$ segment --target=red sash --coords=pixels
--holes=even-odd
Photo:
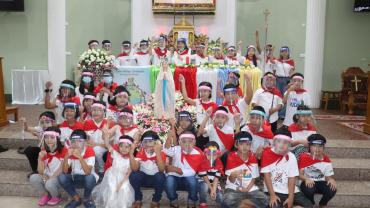
[[[290,125],[288,129],[291,132],[297,132],[306,130],[309,131],[316,131],[316,129],[312,124],[308,124],[307,127],[308,128],[304,128],[299,125],[295,123],[294,123]]]
[[[248,160],[247,162],[243,161],[239,155],[238,155],[236,151],[230,153],[227,158],[226,169],[224,170],[229,170],[240,166],[244,164],[249,167],[250,166],[253,164],[257,164],[258,162],[256,158],[252,152],[249,152],[248,155]]]
[[[237,105],[236,106],[236,102],[232,103],[234,104],[228,104],[225,100],[222,104],[222,106],[224,106],[228,108],[229,113],[233,114],[240,113],[240,111]],[[234,108],[236,111],[237,112],[234,112]]]
[[[318,163],[322,162],[331,163],[331,161],[327,155],[324,155],[323,159],[321,160],[319,160],[313,159],[311,154],[309,153],[302,153],[300,156],[298,163],[299,170],[315,164]]]
[[[149,53],[140,52],[135,53],[138,55],[147,55]]]
[[[279,163],[284,157],[284,155],[279,155],[272,151],[271,147],[268,147],[263,150],[263,151],[261,159],[261,168],[263,168],[272,164],[276,162]],[[289,156],[287,153],[285,156],[286,160],[289,160]]]
[[[209,108],[212,107],[213,110],[217,110],[215,109],[219,106],[214,102],[210,101],[206,103],[205,103],[200,99],[199,98],[200,103],[205,111]]]
[[[230,151],[231,151],[232,147],[233,147],[235,142],[234,138],[234,134],[227,134],[225,133],[214,124],[214,127],[218,136],[225,147],[227,149]]]
[[[268,92],[272,94],[281,98],[283,98],[282,94],[281,93],[278,89],[279,88],[275,87],[272,89],[268,89],[264,87],[261,88],[265,91],[263,92]]]
[[[231,57],[232,56],[226,56],[230,59],[236,61],[237,59],[235,56]]]
[[[271,126],[267,124],[263,124],[262,127],[262,131],[254,132],[253,127],[252,128],[251,124],[247,124],[249,129],[253,135],[256,135],[263,138],[268,139],[273,139],[274,135],[271,129]]]
[[[283,60],[285,59],[278,59],[278,61],[282,63],[286,63],[294,67],[295,65],[295,63],[293,59]]]
[[[63,159],[65,156],[65,155],[68,151],[69,150],[65,147],[63,147],[63,148],[59,153],[59,151],[52,153],[50,152],[45,155],[42,159],[43,161],[47,161],[47,165],[48,164],[52,161],[52,159],[55,157],[59,159]]]
[[[70,102],[74,103],[78,105],[81,105],[80,98],[77,96],[71,97],[66,100],[63,101],[63,100],[59,98],[59,95],[58,97],[58,101],[59,99],[62,103],[66,103]]]
[[[148,157],[146,153],[145,154],[145,149],[143,148],[141,148],[139,152],[136,154],[136,158],[138,158],[142,161],[148,161],[148,160],[152,161],[156,161],[157,156],[156,155],[151,157]],[[164,152],[161,152],[161,156],[163,160],[164,162],[166,158],[166,156]]]
[[[190,49],[186,49],[181,52],[177,51],[179,55],[187,55],[189,50]]]
[[[295,93],[298,94],[303,94],[304,92],[308,92],[304,89],[298,89],[293,91],[297,92]]]
[[[126,133],[134,129],[138,128],[138,125],[135,124],[133,125],[132,126],[127,128],[122,128],[124,127],[120,126],[120,131],[122,135],[126,135]]]
[[[105,83],[104,82],[100,82],[94,89],[94,94],[98,94],[102,88],[103,88]],[[113,82],[109,90],[111,91],[109,92],[114,92],[115,90],[118,86],[118,84],[114,82]]]
[[[157,46],[154,50],[155,52],[158,56],[159,57],[165,57],[167,54],[167,49],[166,47],[162,53],[162,50],[158,47]]]
[[[120,112],[121,110],[116,107],[118,106],[113,105],[109,105],[109,110],[110,110],[114,112]],[[128,104],[123,108],[126,108],[132,110],[133,110],[133,106],[129,104]]]
[[[199,154],[185,154],[181,149],[181,162],[184,163],[184,158],[190,166],[195,172],[208,171],[210,168],[209,162],[204,154],[199,148],[195,147],[193,148],[197,151],[198,151]]]
[[[93,147],[87,146],[85,150],[85,152],[83,156],[83,159],[86,159],[91,157],[95,157],[95,153]],[[78,158],[72,155],[70,158],[70,159],[77,160]]]
[[[73,126],[69,126],[68,122],[66,121],[62,122],[60,125],[59,123],[59,128],[70,128],[72,130],[80,129],[82,130],[84,129],[84,125],[80,122],[78,121],[77,120]]]
[[[117,58],[119,57],[128,56],[129,56],[129,54],[124,52],[123,52],[119,54],[118,53]]]

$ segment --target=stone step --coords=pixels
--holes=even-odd
[[[345,181],[337,180],[338,188],[338,192],[334,199],[329,203],[329,207],[341,207],[356,208],[369,207],[370,203],[370,181]],[[0,170],[0,196],[8,196],[29,197],[33,197],[37,196],[37,194],[30,185],[26,177],[27,172],[25,171]],[[144,190],[144,199],[143,201],[146,206],[151,201],[152,190]],[[179,192],[179,198],[180,204],[185,205],[186,201],[187,194],[184,192]],[[168,206],[168,201],[164,193],[161,203],[164,207]],[[68,199],[67,194],[63,193],[63,199]],[[320,196],[317,196],[317,200],[318,200]]]
[[[370,159],[358,159],[332,158],[333,165],[335,174],[335,178],[339,180],[370,180]],[[30,166],[27,159],[24,155],[20,154],[19,155],[15,149],[11,149],[5,152],[0,153],[0,170],[12,170],[31,171]]]
[[[366,158],[370,159],[370,140],[328,140],[327,143],[325,150],[328,155],[332,158],[360,158],[364,159]]]

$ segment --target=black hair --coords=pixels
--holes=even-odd
[[[237,87],[237,86],[231,83],[226,84],[223,88],[223,90],[230,88],[232,88],[236,89]]]
[[[251,142],[253,139],[253,138],[251,134],[249,132],[245,131],[241,131],[237,133],[234,135],[235,142],[237,142],[242,138],[249,138]]]
[[[300,73],[297,72],[293,74],[292,73],[291,78],[293,78],[295,76],[299,76],[303,78],[304,80],[304,75]]]
[[[261,85],[263,85],[263,81],[264,77],[268,75],[271,75],[275,77],[277,76],[273,73],[271,72],[267,72],[262,76],[261,81]]]
[[[133,114],[133,111],[130,109],[126,107],[124,108],[119,112],[125,112],[131,114]]]
[[[127,40],[125,41],[124,42],[123,40],[122,45],[128,44],[131,45],[131,42]]]
[[[302,105],[297,106],[297,110],[312,110],[306,105],[300,104]],[[294,114],[293,117],[293,121],[294,123],[298,123],[299,119],[299,115],[298,114]]]
[[[211,88],[211,92],[210,93],[209,98],[212,98],[212,84],[211,83],[206,81],[202,81],[198,86],[198,88],[202,86],[206,86],[210,88]],[[198,93],[198,99],[199,97],[199,91]]]
[[[79,115],[80,117],[79,107],[76,103],[75,107],[69,106],[68,105],[63,107],[62,116],[64,118],[66,117],[64,116],[65,114],[66,109],[71,109],[75,110],[75,119],[78,119]]]
[[[146,40],[141,40],[140,42],[140,46],[142,44],[148,44],[150,43]]]
[[[71,80],[70,80],[66,79],[68,80],[63,80],[61,84],[68,84],[73,86],[75,88],[73,89],[68,88],[71,92],[70,97],[72,97],[76,96],[75,90],[74,90],[76,87],[75,82]],[[59,89],[58,99],[59,98],[60,100],[62,93],[61,94],[62,87],[59,88]]]
[[[74,136],[79,136],[83,139],[87,140],[87,135],[85,131],[81,129],[75,129],[77,130],[73,130],[73,132],[71,134],[70,138],[72,138]]]
[[[222,111],[226,111],[224,112],[229,113],[227,108],[223,106],[218,106],[215,111],[221,110]]]
[[[220,148],[217,142],[213,141],[210,141],[206,143],[204,147],[204,148],[208,148],[212,146],[215,146],[219,151]]]
[[[282,46],[280,49],[280,53],[281,53],[281,49],[284,48],[286,48],[288,51],[288,59],[290,59],[290,48],[287,46]],[[279,55],[281,60],[282,58],[283,60],[283,58],[281,54]]]
[[[119,137],[119,140],[123,139],[127,139],[131,141],[132,142],[134,142],[134,140],[131,136],[127,135],[123,135]]]
[[[319,134],[311,134],[307,139],[307,140],[309,144],[310,147],[310,143],[314,141],[323,141],[324,144],[326,144],[326,139],[323,135]]]
[[[275,133],[275,135],[283,135],[287,136],[291,138],[292,136],[291,132],[286,128],[282,128],[278,129]]]
[[[115,90],[113,94],[114,96],[118,94],[118,93],[125,92],[129,95],[127,96],[130,96],[130,94],[126,87],[122,85],[118,86]],[[118,103],[116,103],[116,99],[115,96],[112,100],[109,96],[108,99],[109,104],[114,106]]]
[[[60,140],[60,136],[59,136],[56,141],[56,147],[55,152],[61,153],[64,147]],[[44,131],[51,131],[61,134],[61,130],[57,127],[51,126],[53,127],[49,127]],[[46,143],[44,139],[44,145],[43,143],[46,152],[50,153],[51,151],[47,144]]]
[[[96,97],[95,96],[95,94],[91,92],[86,92],[85,91],[84,96],[88,95]],[[87,112],[87,110],[84,106],[84,104],[86,100],[86,98],[83,98],[82,105],[84,108],[84,112]],[[94,102],[95,104],[95,99]]]
[[[83,77],[87,76],[86,75],[82,75],[80,81],[79,90],[80,94],[85,94],[85,83],[82,81]],[[88,77],[91,77],[91,82],[90,80],[89,86],[87,90],[92,93],[94,90],[94,79],[90,76]]]
[[[154,139],[152,140],[158,141],[156,140],[160,140],[160,139],[157,133],[151,130],[144,132],[141,137],[141,140],[142,142],[145,137],[150,137]]]
[[[257,49],[253,48],[255,51],[255,53],[252,58],[252,63],[255,65],[253,66],[257,66],[257,63],[256,50]],[[248,51],[253,47],[249,48],[249,50],[247,47],[247,49],[245,57],[248,59]]]
[[[49,119],[55,120],[55,114],[51,111],[46,111],[42,112],[39,116],[39,119],[42,119],[40,118],[44,116],[49,118],[51,118]]]
[[[261,106],[255,105],[257,106],[255,106],[251,109],[254,110],[260,111],[264,113],[266,113],[263,107]]]
[[[91,43],[95,43],[94,42],[99,44],[99,41],[97,40],[90,40],[88,43],[88,45],[93,44]]]
[[[184,38],[182,38],[176,41],[178,42],[176,43],[180,42],[184,43],[184,47],[185,45],[184,50],[185,50],[189,49],[188,48],[186,41]]]
[[[103,45],[107,43],[111,43],[111,41],[109,40],[103,40],[102,42],[102,46]]]

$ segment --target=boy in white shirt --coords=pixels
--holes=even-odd
[[[134,56],[136,60],[138,66],[147,66],[151,65],[152,61],[152,52],[150,47],[149,46],[149,42],[146,40],[141,40],[140,42],[139,49],[135,54]]]
[[[298,167],[296,157],[289,150],[290,145],[292,140],[290,131],[283,129],[276,133],[273,142],[273,146],[270,148],[265,148],[262,154],[261,163],[261,173],[264,174],[264,191],[269,193],[270,199],[269,206],[272,208],[281,208],[287,206],[288,208],[292,208],[293,204],[302,206],[306,208],[313,207],[311,202],[301,193],[295,185],[297,176],[299,175]]]
[[[164,172],[165,168],[166,155],[162,150],[162,145],[159,137],[156,132],[150,131],[146,131],[141,137],[141,147],[138,153],[134,157],[133,152],[130,152],[130,164],[132,171],[129,177],[130,182],[135,192],[135,201],[132,207],[140,207],[142,203],[143,195],[141,191],[141,187],[152,188],[154,189],[154,193],[152,199],[151,207],[159,207],[159,203],[161,199],[163,190],[164,190],[165,186],[164,186],[166,179]]]
[[[314,194],[319,193],[323,195],[319,203],[319,207],[326,207],[329,201],[335,196],[337,189],[336,182],[333,177],[334,173],[333,169],[332,164],[329,158],[324,152],[326,141],[325,137],[319,134],[313,134],[308,137],[310,153],[304,153],[300,156],[298,164],[299,168],[300,175],[299,177],[302,182],[300,186],[301,190],[308,199],[315,205]]]
[[[265,112],[266,112],[267,117],[266,118],[270,124],[273,132],[277,131],[278,111],[283,107],[283,103],[282,96],[279,90],[277,89],[276,84],[276,78],[274,74],[270,72],[268,72],[264,74],[262,81],[262,87],[255,92],[251,100],[252,106],[258,105],[263,107]]]
[[[258,162],[254,154],[250,151],[251,145],[253,138],[248,132],[243,131],[235,134],[235,147],[238,151],[232,152],[228,155],[226,168],[225,173],[228,177],[226,182],[224,199],[221,207],[230,208],[240,207],[239,206],[243,199],[249,199],[253,203],[255,207],[267,207],[268,203],[268,197],[262,192],[258,188],[255,184],[255,180],[259,177]]]
[[[91,193],[96,184],[98,180],[98,176],[94,170],[95,160],[95,156],[94,149],[86,145],[87,135],[82,129],[78,129],[73,131],[70,137],[71,147],[66,154],[63,163],[63,173],[59,175],[58,179],[60,184],[72,199],[73,200],[64,207],[69,208],[75,208],[81,205],[82,202],[86,208],[95,208],[94,202],[91,199]],[[84,195],[82,201],[80,196],[76,191],[76,189],[82,186],[84,190]],[[71,173],[68,172],[71,167]]]
[[[293,122],[293,117],[296,113],[297,111],[297,107],[300,105],[305,105],[309,107],[310,105],[310,96],[309,94],[303,87],[304,80],[304,76],[300,73],[296,73],[291,76],[291,80],[289,85],[289,89],[285,92],[283,100],[284,105],[286,105],[286,111],[285,118],[283,123],[285,126],[289,126],[294,123]]]
[[[199,148],[195,147],[195,142],[196,136],[193,132],[189,131],[183,131],[179,136],[179,142],[177,146],[177,140],[175,136],[167,138],[164,151],[168,157],[172,157],[172,164],[166,167],[167,176],[166,181],[166,186],[165,188],[167,196],[170,202],[170,207],[179,207],[178,202],[178,197],[177,190],[184,190],[188,192],[188,207],[195,207],[198,200],[198,180],[196,176],[198,172],[209,169],[209,163],[203,152]],[[176,146],[171,145],[172,141]]]
[[[135,66],[136,64],[136,60],[133,54],[131,47],[131,42],[129,41],[123,41],[122,44],[122,52],[119,54],[117,56],[115,60],[115,65],[116,67],[125,66]]]

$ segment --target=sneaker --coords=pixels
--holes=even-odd
[[[58,204],[62,201],[62,199],[58,197],[52,197],[47,203],[47,205],[54,206]]]
[[[41,206],[45,206],[50,199],[51,198],[47,195],[42,195],[44,196],[41,196],[38,202],[38,205]]]
[[[86,208],[96,208],[96,207],[93,201],[91,200],[87,200],[89,201],[84,201],[83,204],[85,207]]]
[[[201,203],[199,206],[199,208],[208,208],[207,204],[205,203]]]
[[[74,200],[70,201],[67,205],[66,204],[64,208],[75,208],[81,205],[82,204],[80,200],[76,201],[77,200]]]

